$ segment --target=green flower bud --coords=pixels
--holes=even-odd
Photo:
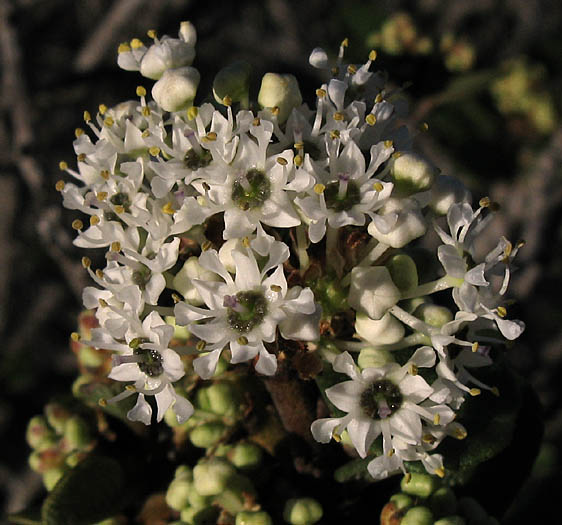
[[[48,449],[41,452],[35,451],[31,453],[28,460],[31,468],[35,471],[40,473],[44,473],[52,469],[63,468],[65,457],[60,450],[55,448],[53,449]]]
[[[452,516],[447,516],[436,521],[435,521],[433,525],[466,525],[466,520],[462,517],[454,515]]]
[[[48,423],[56,432],[58,435],[63,434],[67,420],[71,417],[70,411],[60,404],[55,402],[51,402],[46,405],[44,409]]]
[[[85,345],[80,345],[77,356],[80,364],[85,367],[96,368],[100,366],[104,363],[105,358],[102,353],[95,349],[89,346]]]
[[[174,475],[174,479],[178,479],[190,481],[193,481],[193,471],[189,466],[185,465],[181,465],[177,467]]]
[[[431,511],[426,507],[421,506],[417,506],[409,509],[401,520],[400,525],[433,525],[434,521],[433,515]]]
[[[406,196],[423,191],[428,190],[431,186],[435,177],[438,173],[437,169],[424,159],[415,153],[403,153],[392,162],[391,173],[394,184],[394,193]]]
[[[404,476],[401,482],[401,489],[404,493],[425,498],[429,497],[437,487],[437,483],[434,477],[427,474],[417,473],[412,473],[407,476]]]
[[[186,327],[177,325],[175,321],[175,316],[166,316],[165,319],[166,324],[174,327],[174,333],[173,338],[178,339],[184,341],[188,340],[192,335]]]
[[[403,254],[397,254],[390,258],[386,264],[393,281],[400,291],[404,292],[416,288],[418,285],[418,274],[416,265],[414,261],[410,256]]]
[[[273,522],[269,514],[263,511],[244,511],[237,514],[235,521],[235,525],[273,525]]]
[[[300,106],[302,102],[302,97],[297,80],[293,75],[288,74],[266,73],[262,79],[260,90],[258,94],[258,103],[263,108],[278,108],[278,122],[283,123],[289,116],[293,108]]]
[[[88,455],[86,452],[78,451],[70,454],[66,456],[65,463],[68,467],[73,468],[81,462]]]
[[[221,458],[212,458],[200,461],[193,469],[194,483],[195,490],[201,495],[206,496],[211,496],[219,494],[227,487],[231,479],[235,476],[236,472],[235,468],[227,461]]]
[[[222,437],[226,429],[225,425],[221,422],[217,421],[215,422],[208,422],[194,428],[189,435],[190,440],[194,446],[201,448],[208,448],[214,446]]]
[[[262,448],[255,444],[250,442],[241,442],[234,446],[234,447],[228,454],[228,458],[237,468],[244,469],[249,468],[249,469],[257,467],[261,463],[263,456],[263,452]]]
[[[349,304],[357,311],[367,314],[370,318],[376,320],[381,319],[388,310],[397,303],[400,298],[400,292],[393,282],[387,267],[354,267],[351,273],[351,282],[348,299]]]
[[[85,420],[78,416],[74,416],[66,421],[64,432],[63,443],[64,449],[68,451],[75,450],[81,450],[86,448],[92,444],[92,438],[89,426]]]
[[[236,61],[220,70],[215,77],[213,84],[213,94],[218,103],[222,104],[226,96],[234,102],[241,102],[246,106],[249,95],[249,88],[251,72],[251,68],[250,64],[244,61]]]
[[[188,497],[189,504],[192,508],[200,510],[207,507],[211,505],[214,499],[210,496],[206,496],[200,495],[194,488],[189,492]]]
[[[47,491],[51,491],[62,477],[66,473],[67,469],[63,467],[57,468],[50,469],[43,473],[43,482],[45,487]]]
[[[155,83],[152,89],[152,95],[157,104],[166,111],[173,112],[185,109],[191,105],[195,97],[200,79],[200,74],[196,69],[189,66],[165,71],[161,78]]]
[[[317,522],[322,518],[323,510],[319,502],[311,498],[299,498],[297,499],[291,499],[286,502],[284,509],[283,516],[286,522],[292,525],[311,525]]]
[[[235,416],[239,409],[241,400],[239,390],[232,382],[217,382],[207,388],[207,395],[211,412],[223,416]]]
[[[439,215],[446,215],[451,205],[457,202],[470,202],[470,193],[463,184],[463,183],[456,178],[444,175],[439,175],[436,179],[431,189],[431,199],[430,206],[435,213]]]
[[[426,303],[421,305],[415,310],[414,315],[428,324],[438,328],[453,320],[453,314],[448,308],[428,303]]]
[[[192,482],[182,479],[174,479],[168,487],[165,498],[168,506],[175,510],[180,511],[190,505],[188,495],[194,490]]]
[[[457,509],[457,503],[454,491],[448,487],[440,487],[431,495],[429,503],[433,512],[437,517],[444,516],[449,516],[455,513]]]
[[[44,450],[51,447],[56,444],[57,440],[55,434],[48,424],[46,420],[43,416],[34,416],[28,423],[26,434],[26,439],[29,446],[38,451]]]
[[[394,358],[391,352],[383,349],[379,349],[368,347],[361,349],[358,358],[358,365],[361,369],[370,368],[378,368],[390,363],[395,362]]]
[[[398,510],[403,510],[408,508],[412,506],[414,502],[413,498],[406,494],[400,493],[394,495],[389,499],[395,505]]]
[[[82,386],[89,384],[91,382],[91,378],[86,375],[79,375],[74,381],[71,388],[72,393],[74,397],[79,398],[81,397],[81,390]]]
[[[428,304],[432,304],[427,297],[418,297],[401,301],[401,307],[409,313],[413,313],[420,305],[430,303]]]
[[[355,329],[357,333],[361,338],[374,345],[389,344],[395,343],[401,340],[404,336],[405,332],[404,325],[393,316],[386,312],[381,319],[375,320],[362,313],[358,312],[356,316]]]

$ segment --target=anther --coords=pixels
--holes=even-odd
[[[253,119],[252,124],[254,126],[260,126],[261,122],[260,118],[257,117]]]
[[[141,112],[144,117],[147,117],[151,115],[151,111],[149,107],[148,106],[144,106],[143,108],[142,106]]]
[[[393,141],[391,140],[387,140],[383,142],[385,143],[384,144],[385,148],[389,148],[393,147]]]
[[[203,242],[201,246],[201,250],[205,252],[212,248],[212,242],[208,240],[207,240]]]
[[[136,389],[134,385],[127,385],[125,388],[125,390],[132,392],[136,392]]]
[[[313,188],[314,192],[319,195],[323,193],[325,191],[326,187],[326,186],[320,183],[317,183]]]
[[[242,240],[242,243],[245,248],[250,248],[251,244],[249,237],[245,236]]]
[[[68,165],[66,161],[60,161],[59,164],[59,169],[62,171],[64,171],[68,169]]]
[[[344,120],[344,114],[340,112],[335,112],[333,116],[333,119],[337,121],[341,121]]]
[[[82,266],[86,269],[90,267],[91,265],[91,259],[87,257],[82,257],[81,262]]]
[[[112,127],[114,124],[115,123],[113,118],[110,116],[108,116],[104,121],[104,125],[108,127]]]
[[[402,156],[402,153],[397,151],[392,154],[392,158],[396,159]]]
[[[103,116],[106,112],[108,108],[107,107],[105,104],[100,104],[98,107],[98,109],[99,113]]]
[[[137,49],[144,46],[143,42],[139,39],[137,38],[133,38],[130,42],[130,44],[131,48],[136,49]]]
[[[419,125],[419,130],[423,132],[427,132],[429,130],[429,126],[427,122],[424,122]]]
[[[223,106],[224,105],[228,107],[229,107],[232,105],[233,101],[231,97],[227,95],[222,99]]]
[[[355,74],[357,71],[357,69],[355,65],[351,64],[347,66],[347,72],[351,75]]]
[[[107,198],[108,194],[107,192],[103,191],[99,192],[96,195],[97,200],[101,202],[105,200]]]
[[[445,476],[445,470],[442,466],[434,471],[436,475],[440,477],[440,478],[444,478]]]
[[[99,279],[103,279],[104,278],[104,274],[102,270],[101,269],[97,269],[95,273],[96,275]]]
[[[298,155],[297,154],[294,158],[294,164],[298,167],[302,166],[303,160],[302,156]]]
[[[174,293],[171,294],[173,295],[171,295],[174,302],[176,304],[182,301],[181,297],[178,294]]]
[[[98,400],[98,404],[102,407],[106,407],[107,405],[108,404],[106,399],[105,398],[101,398]]]
[[[337,130],[331,130],[330,133],[330,138],[334,140],[340,138],[340,134],[339,130],[335,129]]]
[[[283,157],[278,157],[276,160],[278,164],[283,165],[281,166],[286,166],[288,163],[288,161]]]
[[[375,98],[375,103],[381,103],[383,100],[383,96],[380,92]]]
[[[90,221],[90,226],[95,226],[100,223],[100,219],[99,216],[95,215],[92,215],[90,218],[89,223]]]
[[[83,129],[81,128],[76,128],[75,131],[75,137],[78,138],[84,134],[85,133]]]
[[[326,90],[320,88],[316,90],[316,94],[318,96],[316,97],[323,98],[327,95]]]
[[[297,150],[303,150],[304,148],[304,143],[302,142],[297,142],[292,146]]]
[[[117,214],[123,214],[125,212],[125,208],[121,205],[116,205],[114,209]]]
[[[91,121],[91,113],[90,115],[89,111],[84,111],[83,116],[83,118],[86,123]]]
[[[383,184],[381,182],[377,182],[373,184],[373,189],[378,192],[381,192],[384,188]]]
[[[116,252],[120,252],[121,250],[121,246],[120,242],[116,241],[114,242],[112,242],[110,247],[111,251]]]
[[[147,93],[145,88],[144,87],[139,85],[136,89],[136,95],[140,97],[145,97]]]
[[[395,451],[392,447],[388,452],[387,455],[388,457],[392,457],[395,453]]]
[[[72,223],[72,225],[71,225],[74,230],[81,231],[83,228],[83,222],[79,219],[75,219]]]
[[[77,155],[77,161],[80,162],[84,162],[86,159],[86,155],[85,153],[81,153]]]
[[[374,126],[375,125],[377,120],[375,116],[371,113],[367,115],[365,119],[366,123],[370,126]]]
[[[55,189],[60,192],[64,189],[65,185],[65,183],[63,180],[58,180],[55,186]]]
[[[440,414],[436,413],[435,415],[434,413],[433,424],[436,425],[440,425],[440,423],[441,417],[440,419]]]
[[[76,332],[72,332],[70,336],[72,341],[76,342],[80,341],[80,334]]]
[[[143,138],[146,138],[150,136],[150,131],[147,129],[145,130],[141,133],[141,137]]]
[[[101,307],[108,307],[108,304],[104,299],[100,298],[99,297],[98,302]]]
[[[272,284],[270,287],[271,290],[277,293],[281,292],[282,291],[282,287],[278,285]]]
[[[500,392],[498,388],[498,387],[495,386],[491,388],[491,392],[497,397],[501,396],[500,395]]]
[[[349,39],[347,37],[341,42],[340,46],[345,48],[349,46]]]
[[[502,317],[500,318],[505,318],[507,314],[507,311],[505,307],[501,306],[500,306],[496,309],[498,316]]]
[[[436,440],[434,436],[430,434],[424,434],[422,437],[423,442],[430,444],[431,444],[435,443]]]
[[[491,205],[491,201],[489,197],[483,197],[479,202],[479,206],[483,208],[489,207]]]
[[[209,132],[203,137],[203,141],[208,142],[216,141],[217,137],[217,133],[215,132]]]
[[[238,344],[243,345],[243,346],[248,344],[248,338],[244,336],[240,336],[237,340]]]
[[[481,394],[481,390],[477,388],[471,388],[469,391],[470,395],[474,397],[479,395]]]
[[[151,29],[147,31],[147,36],[152,39],[155,39],[157,37],[157,33],[156,30],[152,29]]]
[[[273,106],[275,107],[270,108],[270,110],[273,116],[278,116],[280,112],[280,108],[277,106]]]
[[[408,368],[408,373],[413,376],[416,376],[418,373],[418,368],[414,363],[410,363],[409,370]]]
[[[103,179],[108,180],[109,180],[110,176],[110,174],[108,170],[102,170],[100,173],[100,175]]]
[[[201,351],[203,351],[204,350],[206,346],[206,342],[203,340],[201,340],[197,342],[196,346],[196,350]]]
[[[170,215],[173,215],[176,211],[173,206],[172,202],[168,202],[161,208],[163,213]]]
[[[462,440],[466,438],[467,436],[467,432],[463,428],[457,427],[454,431],[454,437],[459,440]]]
[[[187,117],[189,121],[190,121],[194,119],[198,116],[198,109],[196,106],[192,106],[187,109]]]
[[[154,147],[149,148],[149,154],[154,157],[158,156],[159,155],[161,150],[156,146],[152,146]]]
[[[118,52],[119,54],[132,51],[131,50],[131,48],[127,42],[119,44],[118,48]]]
[[[377,53],[376,50],[371,50],[368,57],[370,61],[375,61],[377,57]]]

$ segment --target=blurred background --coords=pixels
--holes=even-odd
[[[0,477],[2,514],[19,509],[43,496],[41,478],[26,466],[29,450],[24,438],[27,421],[54,395],[68,392],[75,375],[75,360],[67,345],[81,307],[81,290],[88,280],[79,263],[84,251],[73,248],[71,222],[78,216],[62,208],[54,184],[61,176],[57,163],[66,159],[72,166],[74,130],[82,125],[83,110],[95,113],[100,102],[110,106],[134,96],[136,86],[146,79],[116,67],[117,45],[136,36],[148,43],[147,29],[175,36],[180,20],[191,20],[199,31],[195,66],[201,73],[200,99],[205,96],[218,69],[237,59],[249,60],[254,67],[255,95],[262,75],[268,71],[294,74],[299,78],[304,99],[312,104],[321,76],[307,64],[310,51],[318,45],[336,54],[342,38],[349,37],[347,56],[351,62],[364,63],[370,49],[378,50],[376,68],[388,71],[392,86],[402,87],[411,107],[410,127],[414,131],[427,122],[430,132],[417,135],[417,148],[444,172],[461,178],[477,198],[488,194],[503,207],[482,243],[482,250],[495,244],[502,233],[512,240],[525,239],[511,289],[514,304],[509,316],[526,320],[527,330],[509,352],[510,361],[534,386],[542,403],[546,427],[544,443],[531,477],[511,513],[512,524],[535,519],[555,506],[560,480],[562,337],[562,301],[558,300],[562,283],[562,37],[562,4],[554,0],[346,1],[249,0],[212,5],[194,0],[0,0],[0,341],[0,441]]]

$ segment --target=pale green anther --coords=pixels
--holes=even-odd
[[[412,497],[406,494],[399,493],[393,495],[389,500],[396,506],[397,510],[402,510],[406,509],[410,507],[415,503]]]
[[[435,478],[427,474],[417,473],[413,473],[408,476],[404,476],[401,482],[401,489],[404,493],[425,498],[429,497],[436,488],[438,486]]]
[[[165,498],[168,505],[173,509],[179,511],[189,506],[189,501],[188,496],[193,490],[193,483],[187,480],[181,479],[174,479],[168,487]]]
[[[441,306],[427,303],[421,305],[414,311],[414,315],[426,323],[430,325],[438,328],[453,320],[453,314],[448,308]]]
[[[433,525],[466,525],[466,521],[463,517],[455,515],[451,515],[453,516],[447,516],[435,521]]]
[[[41,451],[51,447],[56,443],[57,439],[54,433],[43,416],[34,416],[28,423],[26,434],[26,440],[30,447],[38,451]]]
[[[319,521],[323,515],[323,509],[319,502],[311,498],[298,498],[288,500],[285,505],[283,515],[285,521],[292,525],[311,525]]]
[[[256,467],[261,463],[263,456],[263,450],[257,445],[250,442],[240,442],[233,447],[227,455],[228,459],[238,468],[243,469]]]
[[[413,153],[404,153],[393,160],[391,168],[391,173],[394,184],[394,193],[406,196],[423,191],[428,190],[431,186],[435,177],[439,171],[427,161],[418,155]]]
[[[227,487],[231,480],[236,474],[235,467],[226,460],[221,458],[209,458],[211,459],[201,461],[193,468],[194,484],[195,489],[201,496],[211,496],[219,494]]]
[[[68,469],[62,468],[54,468],[50,469],[43,473],[43,482],[46,489],[50,492],[54,488],[57,483],[63,476]]]
[[[223,436],[226,429],[224,423],[218,422],[208,422],[194,428],[189,435],[190,440],[193,445],[200,448],[208,448],[217,444]]]
[[[387,261],[386,265],[391,275],[393,281],[400,291],[403,292],[418,287],[418,274],[416,265],[413,259],[409,256],[405,254],[398,254],[393,256]]]
[[[88,447],[92,442],[92,435],[89,426],[85,420],[78,416],[73,416],[66,421],[64,432],[64,443],[65,449],[69,451],[74,450],[82,450]]]
[[[242,511],[236,515],[235,525],[272,525],[273,522],[269,514],[263,511]]]
[[[251,72],[251,65],[244,61],[236,61],[220,70],[215,77],[213,84],[213,94],[216,101],[222,105],[225,97],[230,97],[233,102],[242,102],[246,105],[249,95],[249,88]]]
[[[258,94],[258,102],[261,108],[278,108],[279,112],[277,117],[279,123],[285,122],[293,109],[301,105],[302,99],[297,79],[292,75],[288,74],[266,73],[262,79],[260,90]]]
[[[360,351],[358,359],[358,365],[361,369],[370,368],[379,368],[387,364],[395,361],[390,351],[382,349],[378,349],[370,347],[366,347]]]
[[[421,506],[417,506],[409,509],[401,520],[400,525],[434,525],[434,518],[432,512],[426,507]]]
[[[440,487],[431,496],[429,502],[431,508],[437,517],[453,515],[457,510],[457,500],[454,491],[448,487]]]

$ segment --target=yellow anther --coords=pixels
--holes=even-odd
[[[344,48],[349,46],[349,40],[348,38],[344,38],[344,39],[341,43],[341,47],[345,47]]]
[[[332,69],[331,67],[331,72],[333,76],[335,76],[339,75],[339,67],[333,67]]]
[[[156,146],[154,146],[149,148],[149,153],[150,155],[155,157],[159,155],[161,150]]]
[[[368,57],[370,61],[372,61],[376,60],[377,56],[377,54],[376,50],[371,50]]]
[[[90,122],[91,120],[91,113],[90,115],[89,111],[85,110],[83,114],[83,118],[85,122]]]
[[[483,197],[479,202],[479,206],[483,208],[489,207],[491,204],[491,199],[488,197]]]
[[[121,205],[116,205],[114,209],[117,214],[123,214],[125,212],[125,208]]]
[[[375,125],[377,120],[375,116],[371,113],[366,116],[365,120],[368,125],[373,126]]]
[[[244,336],[240,336],[237,340],[238,344],[243,345],[247,345],[248,343],[248,338]]]
[[[98,107],[98,109],[99,113],[103,116],[106,112],[108,108],[107,107],[105,104],[100,104]]]
[[[212,242],[208,240],[207,240],[203,242],[201,246],[201,250],[205,252],[212,248]]]
[[[293,147],[297,150],[301,150],[304,149],[304,143],[302,142],[296,142]]]
[[[65,186],[65,182],[63,180],[58,180],[55,186],[55,189],[60,192],[61,191],[63,190]]]
[[[402,156],[402,153],[400,152],[395,152],[392,154],[392,158],[396,159]]]
[[[82,265],[85,269],[89,268],[91,265],[91,259],[87,257],[82,257],[81,261]]]
[[[343,113],[339,112],[335,112],[333,116],[333,119],[337,121],[341,121],[344,120],[345,117]]]
[[[434,413],[433,424],[436,425],[440,425],[441,417],[440,419],[440,414],[436,413],[435,415]]]
[[[411,473],[407,472],[409,473],[406,473],[404,479],[406,484],[408,484],[410,482],[412,477]]]
[[[355,65],[351,64],[347,66],[347,72],[351,75],[355,74],[357,71],[357,67]]]
[[[474,397],[479,395],[481,394],[481,390],[477,388],[471,388],[469,391],[470,395]]]
[[[120,252],[121,250],[121,246],[120,242],[116,241],[111,243],[110,248],[112,252]]]
[[[414,363],[410,363],[409,370],[408,368],[408,373],[413,376],[416,376],[418,373],[418,367]]]
[[[422,437],[422,441],[429,444],[433,444],[436,440],[434,436],[430,434],[424,434]]]
[[[392,457],[395,453],[395,451],[392,447],[388,452],[387,455],[388,457]]]
[[[325,191],[326,187],[326,186],[320,183],[317,183],[314,187],[313,189],[315,193],[319,195],[323,193]]]
[[[145,130],[141,133],[141,137],[143,138],[146,138],[150,136],[150,131],[147,129]]]
[[[377,182],[373,184],[373,189],[378,192],[379,192],[383,191],[384,187],[382,183],[381,182]]]
[[[104,278],[104,274],[102,270],[101,269],[97,269],[95,272],[96,276],[100,279],[102,279]]]
[[[497,397],[501,396],[500,395],[500,392],[498,388],[498,387],[495,386],[491,388],[491,392]]]
[[[339,443],[340,441],[341,443],[341,435],[337,434],[339,433],[334,432],[332,436],[335,441]]]
[[[123,43],[119,44],[118,48],[118,52],[119,54],[132,51],[131,50],[131,48],[129,44],[125,42],[126,43]]]
[[[96,197],[98,201],[102,202],[107,198],[108,194],[107,192],[103,191],[97,193]]]
[[[387,140],[383,142],[385,143],[384,144],[385,148],[389,148],[393,147],[393,141],[391,140]]]
[[[316,97],[323,98],[327,95],[326,90],[320,88],[316,90],[316,94],[318,96]]]
[[[419,130],[423,132],[427,132],[429,130],[429,126],[427,122],[424,122],[419,125]]]
[[[157,37],[157,33],[156,30],[152,29],[151,29],[147,31],[147,36],[150,38],[155,39]]]
[[[144,87],[139,85],[136,89],[136,95],[140,97],[145,97],[147,93],[145,88]]]
[[[133,38],[130,42],[130,44],[131,48],[136,49],[137,49],[144,46],[143,42],[139,39],[137,38]]]
[[[197,342],[196,346],[196,350],[200,351],[200,352],[204,350],[206,346],[206,342],[202,340],[201,340]]]
[[[72,228],[78,231],[82,230],[83,228],[83,222],[79,219],[75,219],[72,223]]]
[[[142,115],[145,117],[147,117],[151,115],[151,111],[149,107],[147,106],[143,106],[141,110]]]
[[[276,160],[277,163],[283,166],[285,166],[289,163],[288,162],[284,157],[278,157]]]
[[[442,466],[434,471],[437,476],[441,478],[444,478],[445,476],[445,470]]]
[[[273,106],[275,107],[270,108],[270,111],[273,116],[278,116],[280,112],[280,108],[277,106]]]
[[[282,287],[278,285],[272,284],[270,287],[271,290],[277,293],[281,292],[282,291]]]
[[[105,180],[109,180],[110,176],[110,174],[108,170],[103,170],[100,172],[100,176]]]
[[[108,116],[104,121],[104,125],[108,127],[112,127],[114,124],[115,123],[113,118],[110,116]]]
[[[178,294],[174,293],[171,294],[171,295],[174,302],[176,304],[182,301],[181,297]]]
[[[383,100],[383,96],[380,92],[375,98],[375,103],[381,103]]]
[[[92,215],[89,221],[91,226],[96,226],[98,223],[99,225],[100,220],[99,216],[95,215]]]
[[[232,105],[233,101],[231,97],[227,95],[222,99],[223,106],[224,105],[228,107]]]
[[[465,429],[461,427],[456,427],[458,428],[455,428],[453,436],[454,437],[459,440],[462,440],[466,438],[467,437],[467,433]]]
[[[169,215],[173,215],[176,211],[173,206],[172,202],[167,202],[162,208],[162,212]]]
[[[134,385],[127,385],[125,388],[125,390],[132,392],[136,392],[136,389]]]
[[[80,334],[76,332],[72,332],[70,336],[72,341],[76,342],[80,341]]]
[[[98,404],[102,407],[106,407],[107,405],[108,404],[106,399],[105,398],[101,398],[98,400]]]
[[[330,132],[330,136],[333,140],[338,139],[340,138],[340,134],[339,130],[335,129],[337,130],[331,130]]]
[[[245,248],[250,248],[251,246],[251,242],[249,238],[250,237],[245,236],[242,240],[242,243]]]
[[[82,153],[80,153],[77,157],[77,161],[80,162],[84,162],[86,159],[86,154]]]
[[[68,165],[66,161],[60,161],[59,164],[59,169],[62,171],[64,171],[68,169]]]
[[[108,307],[108,304],[104,299],[100,298],[99,297],[98,302],[101,307]]]
[[[199,205],[202,206],[206,206],[207,202],[207,201],[204,197],[200,195],[201,196],[197,196],[196,199]]]
[[[517,248],[521,248],[525,246],[526,242],[525,240],[519,240],[517,243]]]
[[[506,307],[500,306],[496,309],[498,315],[503,318],[506,317],[507,313]]]
[[[78,138],[84,134],[84,130],[81,128],[76,128],[75,131],[75,137]]]
[[[298,167],[302,165],[303,161],[303,159],[301,155],[296,155],[293,160],[294,164]]]
[[[513,248],[513,246],[511,242],[509,241],[507,241],[506,246],[504,252],[505,256],[508,257],[512,254]]]
[[[198,116],[198,109],[196,106],[192,106],[187,109],[187,117],[189,121],[193,120],[194,119]]]
[[[210,131],[212,132],[208,132],[203,138],[203,141],[206,142],[211,142],[216,141],[217,137],[217,134],[218,133]]]
[[[471,347],[472,352],[477,352],[479,348],[479,344],[478,342],[474,342]]]

